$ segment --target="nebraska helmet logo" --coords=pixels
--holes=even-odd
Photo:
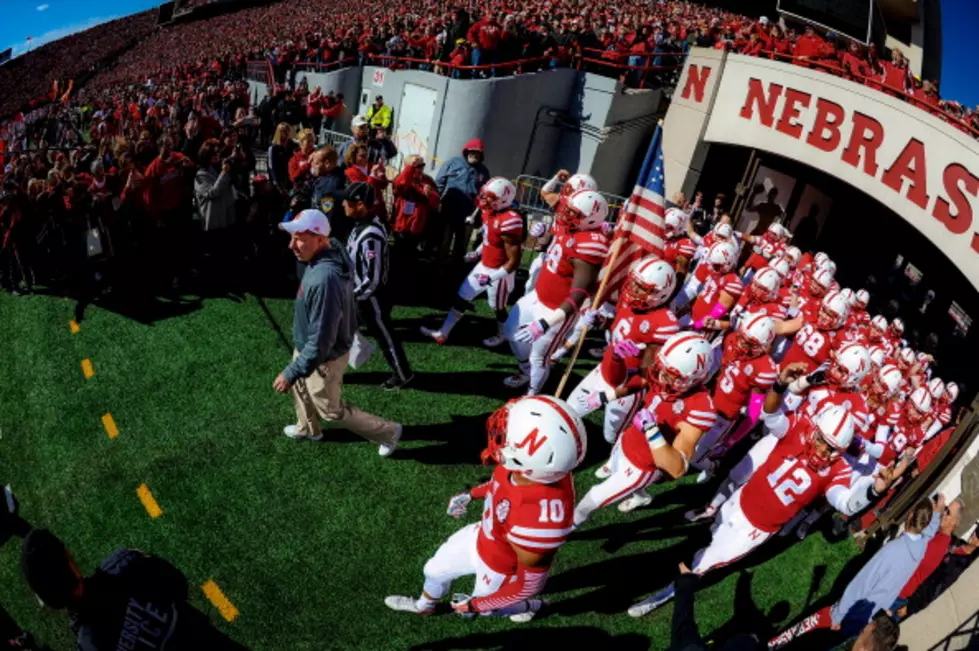
[[[547,436],[540,437],[538,428],[534,428],[523,440],[514,446],[519,449],[527,446],[527,453],[531,456],[533,456],[547,440]]]

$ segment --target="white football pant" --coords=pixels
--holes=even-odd
[[[605,407],[603,432],[606,441],[611,444],[615,442],[621,433],[628,425],[640,406],[639,395],[634,394],[609,402]],[[605,380],[601,372],[601,366],[596,366],[591,371],[577,386],[566,400],[573,411],[583,418],[594,410],[585,408],[578,402],[590,393],[605,393],[612,388]]]
[[[761,466],[768,458],[780,440],[772,434],[766,434],[758,441],[730,472],[727,478],[722,484],[712,501],[710,506],[716,509],[721,507],[728,499],[748,481],[755,470]]]
[[[528,278],[525,285],[524,292],[526,294],[533,291],[546,258],[546,251],[539,253],[532,262],[528,271]]]
[[[622,438],[620,437],[613,448],[608,464],[612,474],[605,480],[593,486],[579,502],[575,509],[574,518],[574,526],[579,526],[586,521],[594,510],[620,501],[651,484],[656,478],[659,471],[650,471],[638,468],[631,463],[622,451]]]
[[[495,592],[506,583],[515,579],[515,575],[501,574],[489,568],[479,556],[477,549],[477,537],[481,523],[477,522],[463,527],[449,537],[426,563],[423,571],[425,576],[424,591],[435,600],[443,598],[448,592],[453,581],[463,576],[475,575],[475,584],[471,596],[476,597],[486,596]]]
[[[532,292],[523,296],[511,310],[504,328],[504,333],[517,360],[521,373],[530,376],[528,395],[537,395],[547,380],[552,363],[551,356],[564,341],[567,335],[573,328],[578,319],[578,313],[570,315],[547,330],[537,341],[530,343],[516,341],[514,337],[520,327],[541,319],[546,319],[559,311],[546,307],[538,299],[536,292]]]
[[[753,526],[746,518],[741,508],[741,492],[740,488],[722,508],[712,528],[712,539],[710,544],[695,555],[691,570],[701,575],[712,569],[731,564],[744,557],[771,537],[772,533],[763,531]]]

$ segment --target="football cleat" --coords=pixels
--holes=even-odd
[[[639,508],[645,507],[652,503],[653,499],[644,489],[641,489],[619,503],[618,508],[619,512],[627,513]]]
[[[548,601],[544,599],[529,599],[528,601],[529,611],[509,616],[511,621],[517,623],[526,623],[531,621],[540,610],[544,606],[548,605]]]
[[[425,336],[431,338],[437,343],[441,345],[446,343],[447,337],[442,334],[441,331],[425,327],[421,327],[420,332]]]
[[[627,612],[632,617],[637,618],[642,617],[665,604],[674,598],[675,594],[675,590],[672,583],[670,586],[646,599],[639,602],[630,607]]]
[[[696,509],[688,511],[683,515],[685,519],[690,522],[697,522],[714,519],[716,517],[717,511],[713,506],[709,505],[702,509]]]
[[[517,374],[504,379],[504,385],[509,388],[514,389],[518,389],[524,387],[530,382],[530,376],[522,374]]]
[[[386,606],[395,611],[408,612],[423,615],[428,615],[433,613],[435,609],[425,610],[420,610],[417,605],[417,600],[413,597],[398,595],[392,595],[385,598],[384,602]]]
[[[597,479],[603,480],[607,479],[612,475],[612,471],[608,463],[602,465],[597,468],[594,474]]]
[[[507,341],[506,336],[499,334],[494,336],[487,338],[482,341],[482,346],[489,348],[495,348],[501,345]]]

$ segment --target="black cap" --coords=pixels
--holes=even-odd
[[[383,99],[382,95],[379,94],[375,96],[375,101],[378,100],[383,100]]]
[[[338,198],[342,200],[346,200],[352,202],[362,202],[368,206],[372,206],[375,202],[375,194],[374,190],[368,183],[362,182],[356,182],[351,184],[337,194]]]
[[[34,529],[22,540],[20,565],[23,576],[31,590],[48,606],[57,609],[62,609],[71,603],[78,580],[71,566],[68,552],[61,540],[45,529]]]

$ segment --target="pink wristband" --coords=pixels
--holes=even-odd
[[[728,308],[718,302],[713,307],[711,312],[710,317],[714,319],[717,319],[723,316],[727,313]]]
[[[747,413],[748,418],[753,426],[758,421],[761,414],[762,408],[765,401],[765,396],[761,394],[753,393],[750,398]]]

